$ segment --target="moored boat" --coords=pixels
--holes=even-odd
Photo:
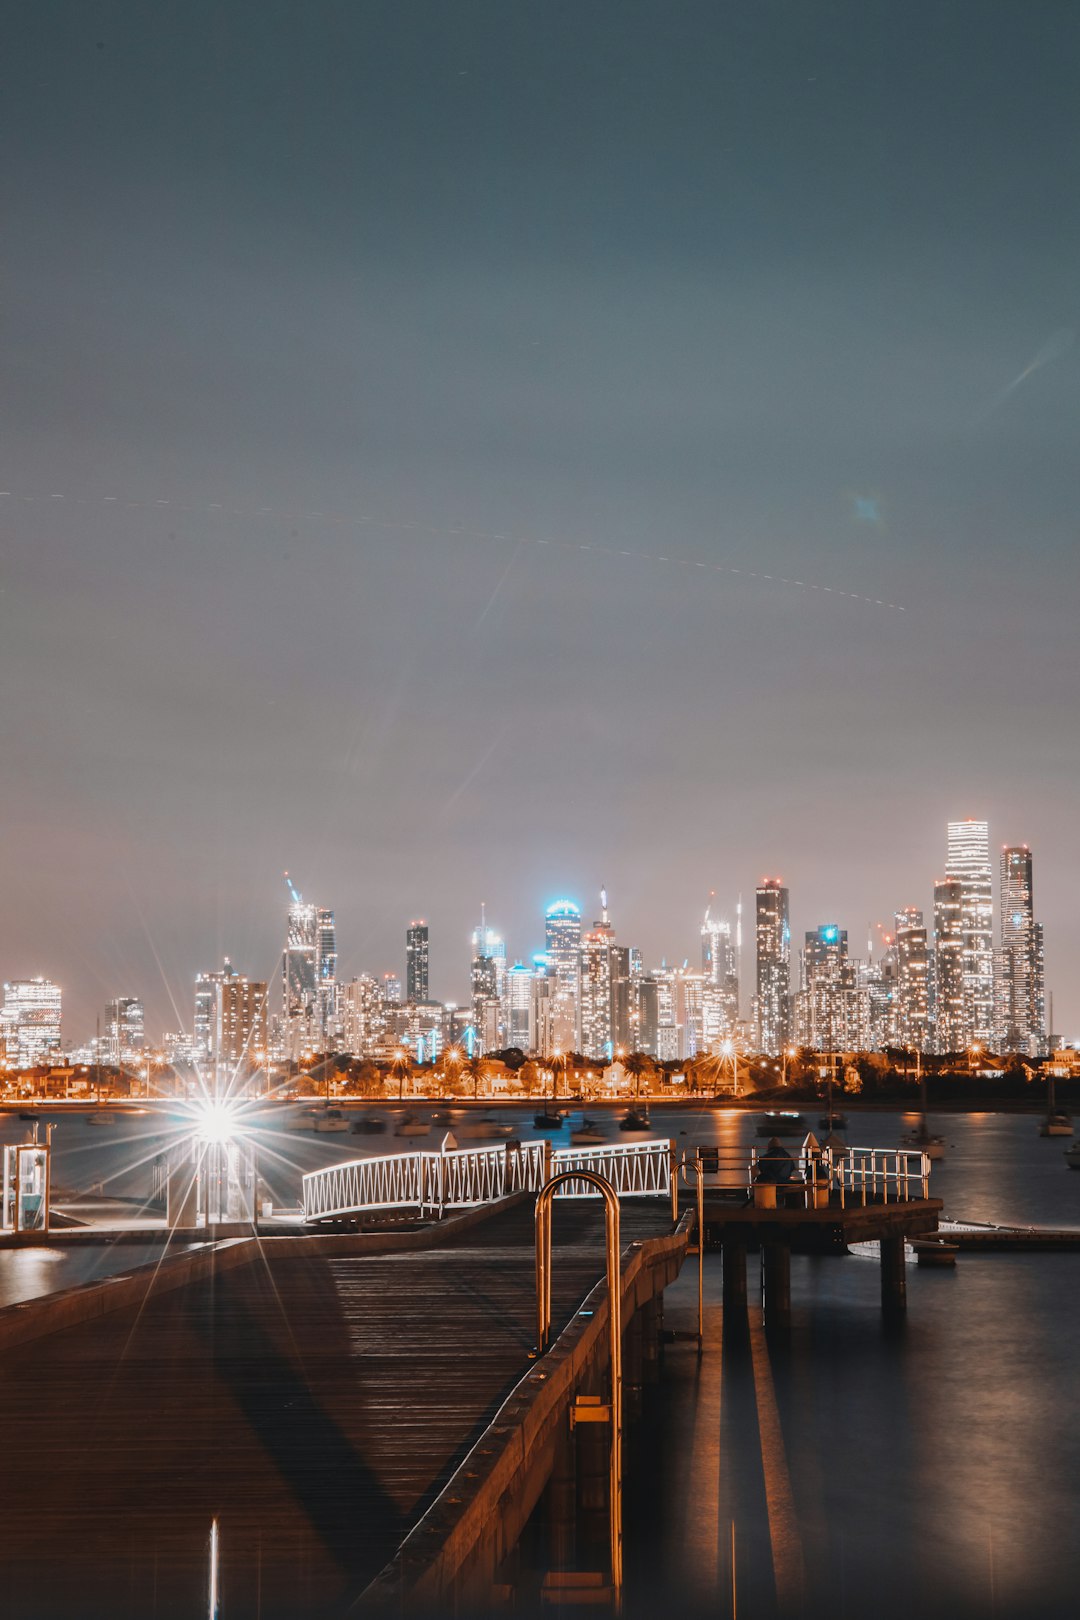
[[[1054,1077],[1050,1075],[1047,1084],[1047,1113],[1039,1127],[1039,1135],[1045,1137],[1060,1137],[1071,1136],[1075,1133],[1071,1116],[1064,1110],[1057,1107],[1056,1102]]]
[[[619,1130],[624,1133],[650,1135],[652,1131],[651,1121],[647,1112],[643,1112],[631,1107],[619,1122]]]
[[[807,1121],[800,1112],[784,1110],[765,1113],[758,1122],[756,1129],[758,1135],[767,1137],[780,1136],[798,1136],[804,1134],[807,1128]]]
[[[333,1108],[328,1108],[315,1115],[312,1121],[312,1128],[314,1132],[323,1134],[345,1133],[349,1127],[348,1122],[341,1110]]]
[[[395,1126],[394,1134],[398,1137],[418,1137],[430,1134],[431,1124],[429,1120],[423,1120],[411,1113],[405,1113]]]

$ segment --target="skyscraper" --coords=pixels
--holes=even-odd
[[[580,1041],[582,1052],[591,1059],[602,1060],[613,1055],[612,1010],[612,968],[611,955],[614,937],[608,911],[606,889],[601,889],[601,915],[582,939],[580,950]]]
[[[574,902],[563,899],[547,908],[545,923],[545,954],[549,970],[555,980],[554,1003],[552,1011],[554,1048],[564,1052],[577,1049],[580,1039],[580,971],[581,911]]]
[[[328,1048],[334,1044],[337,1033],[337,956],[335,918],[333,909],[318,907],[316,919],[316,1017],[321,1047]]]
[[[221,970],[197,975],[195,987],[195,1007],[193,1053],[196,1060],[216,1066],[226,1063],[235,1065],[243,1060],[258,1063],[265,1060],[268,1036],[267,1023],[267,986],[265,982],[249,980],[236,972],[227,956]]]
[[[962,940],[962,971],[963,991],[962,1008],[963,1046],[992,1043],[994,1035],[994,967],[992,881],[988,822],[969,820],[948,824],[946,877],[960,883],[960,924]]]
[[[505,1033],[508,1046],[517,1048],[524,1052],[529,1052],[534,1044],[531,1028],[533,975],[528,967],[520,962],[515,962],[506,973],[506,1002],[507,1012]]]
[[[711,904],[707,907],[701,930],[701,945],[703,984],[701,1000],[700,1046],[714,1051],[720,1043],[735,1036],[739,1015],[739,976],[737,936],[733,936],[731,925],[726,920],[713,916]]]
[[[144,1010],[142,1001],[132,997],[119,997],[107,1003],[105,1014],[105,1048],[110,1062],[117,1064],[134,1058],[143,1048],[145,1038],[144,1025]]]
[[[756,890],[756,999],[757,1045],[764,1054],[778,1055],[790,1040],[790,949],[789,892],[778,879],[766,878]]]
[[[59,1053],[61,1042],[61,1016],[62,996],[61,987],[42,977],[4,983],[4,1003],[0,1018],[5,1062],[9,1068],[27,1068],[52,1061]]]
[[[998,986],[997,1042],[1001,1050],[1034,1056],[1043,1053],[1045,1033],[1041,929],[1033,917],[1033,862],[1027,845],[1002,849],[1000,872],[1000,944]]]
[[[423,919],[411,921],[406,936],[406,1000],[411,1006],[429,1001],[429,935],[428,926]]]
[[[940,1054],[961,1052],[968,1044],[966,1014],[964,966],[964,894],[961,880],[947,878],[934,883],[934,1046]]]
[[[859,987],[856,963],[848,956],[848,932],[833,924],[827,924],[806,933],[802,960],[803,982],[799,1000],[800,1014],[798,1036],[800,1043],[822,1052],[858,1051],[865,1043],[866,1020],[859,1005]]]
[[[909,907],[895,913],[895,948],[897,971],[896,1035],[901,1046],[923,1052],[928,1051],[930,1036],[930,961],[927,935],[922,912],[917,908]]]

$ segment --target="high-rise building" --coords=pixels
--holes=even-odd
[[[105,1051],[108,1061],[115,1064],[134,1060],[141,1051],[145,1043],[144,1010],[142,1001],[132,997],[119,997],[107,1003],[105,1014]]]
[[[636,1024],[637,1038],[632,1044],[641,1054],[659,1056],[660,996],[660,983],[655,975],[641,975],[637,982],[637,993],[638,1013]]]
[[[218,1002],[217,1028],[220,1060],[229,1065],[249,1064],[254,1067],[265,1062],[267,1050],[267,984],[262,981],[252,981],[241,975],[234,974],[220,982],[217,988]]]
[[[526,1053],[532,1049],[534,1043],[531,1026],[533,974],[526,965],[519,961],[508,969],[506,977],[506,1043],[508,1047],[515,1047]]]
[[[616,1055],[632,1051],[636,1037],[636,985],[635,958],[640,962],[640,955],[630,947],[623,947],[611,944],[610,951],[611,993],[611,1037]]]
[[[304,902],[286,874],[290,897],[282,975],[283,1000],[282,1005],[284,1037],[289,1054],[297,1058],[304,1052],[313,1052],[320,1046],[318,965],[320,924],[318,907]]]
[[[988,822],[967,820],[948,824],[946,878],[960,882],[963,992],[962,1011],[964,1046],[993,1043],[995,1006],[992,883]]]
[[[778,879],[766,878],[756,890],[756,1043],[760,1052],[778,1056],[790,1040],[790,948],[789,893]]]
[[[61,1045],[61,1018],[62,992],[59,986],[41,976],[33,979],[16,980],[4,984],[4,1003],[0,1018],[5,1062],[9,1068],[28,1068],[53,1061],[59,1053]]]
[[[1042,1055],[1045,1042],[1045,1018],[1042,955],[1042,929],[1034,920],[1032,856],[1028,846],[1004,847],[1001,854],[1000,881],[1000,942],[998,987],[997,1045],[1004,1051],[1034,1056]]]
[[[713,917],[711,905],[707,907],[701,931],[703,987],[701,997],[700,1028],[698,1032],[699,1049],[714,1051],[724,1042],[735,1037],[739,1016],[739,974],[737,937],[726,920]]]
[[[328,1049],[336,1045],[339,1032],[337,1017],[337,958],[335,916],[332,909],[318,907],[316,919],[316,1017],[321,1047]]]
[[[386,1022],[384,1000],[380,983],[370,976],[362,975],[338,987],[338,1008],[345,1050],[355,1057],[372,1057],[383,1049],[386,1038]]]
[[[570,900],[560,900],[548,907],[545,920],[545,954],[549,970],[555,981],[553,1016],[555,1049],[565,1052],[578,1049],[580,1041],[580,971],[581,915],[580,908]]]
[[[802,958],[802,987],[799,997],[798,1042],[821,1052],[860,1050],[866,1043],[867,1011],[861,1006],[857,964],[848,956],[848,933],[834,924],[826,924],[806,933]]]
[[[934,883],[934,1044],[937,1052],[942,1054],[962,1052],[968,1044],[964,964],[964,894],[962,880],[947,878]]]
[[[267,1016],[267,984],[261,981],[252,981],[236,972],[227,956],[220,971],[197,974],[195,989],[195,1011],[192,1050],[196,1061],[215,1066],[248,1062],[255,1065],[265,1061],[268,1041]]]
[[[406,999],[409,1006],[429,1002],[429,935],[428,926],[424,920],[414,920],[409,925],[406,936]]]
[[[482,905],[480,926],[473,931],[470,976],[473,1027],[485,1051],[500,1049],[507,1044],[504,1038],[508,1017],[506,1002],[507,963],[505,942],[486,922],[486,910]]]
[[[930,1043],[930,957],[922,910],[910,906],[895,914],[895,950],[897,970],[896,1009],[896,1037],[900,1046],[922,1052],[928,1051]]]
[[[579,973],[580,993],[580,1043],[583,1054],[596,1060],[610,1059],[614,1053],[612,971],[612,951],[615,935],[609,919],[606,890],[601,888],[601,915],[581,940]]]

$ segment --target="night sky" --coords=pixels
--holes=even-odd
[[[1058,1029],[1080,1036],[1080,841],[1076,836],[1080,420],[1080,8],[1067,1],[632,4],[627,1],[20,3],[0,7],[0,331],[0,633],[3,850],[0,978],[47,973],[65,986],[65,1035],[85,1039],[108,995],[144,994],[151,1034],[190,1020],[191,976],[227,954],[253,977],[272,975],[283,938],[286,866],[307,898],[336,907],[342,974],[402,967],[408,918],[430,920],[433,994],[465,999],[469,933],[483,899],[513,958],[541,948],[544,904],[568,893],[592,916],[604,881],[618,934],[653,961],[695,959],[708,891],[727,914],[766,872],[790,883],[793,931],[839,921],[861,953],[868,925],[931,900],[950,818],[988,817],[993,841],[1031,844]]]

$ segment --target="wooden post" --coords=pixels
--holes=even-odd
[[[881,1294],[883,1311],[888,1315],[894,1316],[904,1314],[906,1306],[905,1239],[902,1234],[883,1237],[880,1241],[881,1275]]]
[[[771,1242],[762,1245],[765,1325],[770,1329],[785,1329],[790,1326],[791,1318],[790,1273],[790,1249],[785,1243]]]

